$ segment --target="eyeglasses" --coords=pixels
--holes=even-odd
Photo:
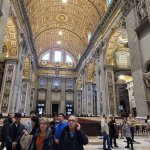
[[[76,122],[76,120],[68,120],[68,122]]]

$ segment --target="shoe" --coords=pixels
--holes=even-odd
[[[114,145],[114,147],[118,147],[118,145]]]
[[[131,150],[134,150],[133,146],[132,148],[131,146]]]
[[[127,148],[131,148],[128,146],[124,147]]]

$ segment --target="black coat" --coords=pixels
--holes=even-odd
[[[116,122],[112,120],[112,122],[111,120],[108,124],[109,128],[109,135],[111,138],[115,138],[113,137],[117,138],[118,136],[118,132],[116,124]]]
[[[9,118],[6,118],[3,122],[3,126],[1,130],[1,134],[2,142],[6,143],[4,142],[6,142],[7,134],[6,134],[8,131],[9,126],[14,122]]]
[[[71,137],[69,132],[69,128],[67,125],[66,129],[65,127],[60,138],[60,142],[59,147],[60,145],[60,150],[84,150],[83,145],[89,144],[88,143],[88,138],[85,133],[81,130],[77,131],[79,130],[76,130],[73,137]]]
[[[10,125],[8,129],[7,136],[7,150],[12,149],[11,146],[12,142],[16,142],[17,143],[17,147],[16,150],[21,150],[20,145],[20,140],[22,136],[24,133],[22,132],[25,128],[25,126],[21,124],[19,124],[17,129],[16,131],[16,127],[15,123],[14,123]]]
[[[41,150],[53,150],[53,147],[54,139],[52,135],[50,130],[48,129],[47,131],[46,138],[45,138],[43,143],[42,148]],[[29,150],[36,150],[36,144],[37,136],[39,135],[40,131],[40,129],[33,137],[31,143],[29,147]]]

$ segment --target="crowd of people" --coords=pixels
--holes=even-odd
[[[116,147],[118,147],[116,140],[118,138],[119,134],[118,127],[116,123],[115,117],[114,116],[110,117],[109,117],[105,115],[103,115],[103,117],[101,121],[101,130],[103,137],[103,149],[106,150],[111,150],[111,148]],[[122,133],[125,138],[126,136],[127,142],[127,146],[124,148],[129,148],[133,149],[133,143],[135,142],[134,139],[134,133],[136,121],[132,114],[131,115],[130,113],[128,118],[126,117],[124,118],[122,126]],[[106,143],[107,141],[107,144]],[[107,149],[106,147],[107,146]]]
[[[2,129],[1,130],[1,139],[2,143],[0,149],[2,150],[5,146],[7,150],[83,150],[83,145],[89,144],[88,143],[88,139],[87,135],[83,132],[76,116],[74,115],[70,115],[66,121],[64,114],[62,113],[53,115],[53,121],[49,122],[49,118],[43,117],[39,118],[36,113],[32,110],[30,120],[29,120],[24,124],[21,123],[21,117],[22,117],[20,113],[15,113],[14,117],[12,113],[8,114],[8,118],[4,120]]]
[[[1,131],[1,143],[0,150],[3,150],[4,146],[8,150],[84,150],[83,145],[88,144],[88,139],[87,135],[83,132],[76,116],[71,114],[67,119],[63,113],[53,115],[53,119],[50,123],[48,117],[40,117],[32,110],[30,114],[30,119],[24,124],[21,123],[21,119],[22,117],[20,113],[14,113],[16,114],[9,113],[7,118],[3,121],[3,125]],[[103,138],[103,150],[110,150],[115,147],[118,147],[117,140],[119,136],[119,130],[114,116],[109,117],[104,114],[101,123],[101,131]],[[135,129],[136,121],[132,114],[129,114],[129,117],[125,117],[123,120],[121,132],[122,136],[126,137],[127,142],[127,146],[124,148],[129,148],[133,149],[133,143],[135,142],[134,137],[134,133]],[[147,125],[150,129],[150,117],[148,116],[146,120]]]

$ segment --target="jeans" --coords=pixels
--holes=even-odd
[[[131,133],[132,141],[134,141],[134,127],[130,127]]]
[[[105,150],[106,146],[106,140],[107,142],[108,150],[111,149],[110,146],[110,139],[109,135],[105,132],[103,132],[103,147]]]
[[[112,137],[114,138],[110,137],[110,146],[112,147],[113,146],[112,142],[114,139],[114,146],[117,146],[116,139],[116,137]]]
[[[127,147],[130,147],[129,145],[131,144],[131,148],[133,148],[133,146],[132,139],[128,137],[126,137],[127,141]]]

